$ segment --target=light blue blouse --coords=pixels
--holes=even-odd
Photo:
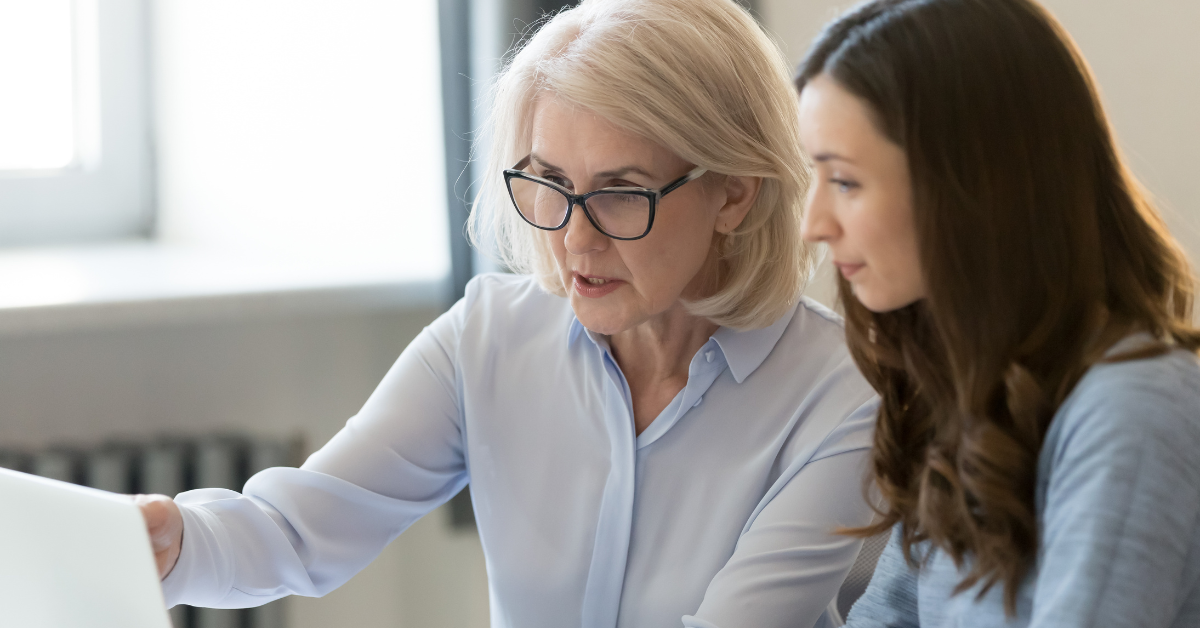
[[[465,297],[414,339],[355,418],[299,469],[271,468],[251,478],[242,493],[206,488],[177,496],[185,521],[182,556],[163,586],[168,603],[215,607],[252,607],[289,594],[320,596],[345,583],[413,522],[450,498],[469,481],[489,578],[493,628],[635,628],[681,626],[704,628],[813,626],[830,602],[855,558],[860,542],[833,533],[834,527],[870,522],[862,490],[877,403],[873,393],[851,362],[836,315],[806,299],[771,326],[749,332],[720,328],[691,360],[687,385],[641,435],[634,435],[629,389],[604,337],[584,330],[565,299],[544,293],[529,277],[485,275],[470,282]]]
[[[1096,365],[1090,369],[1055,415],[1040,453],[1035,501],[1041,542],[1035,567],[1019,590],[1016,616],[1006,617],[999,585],[980,598],[980,586],[954,596],[953,591],[964,575],[944,552],[933,551],[922,568],[912,568],[906,563],[896,530],[883,553],[870,586],[849,614],[848,628],[1190,628],[1200,627],[1200,368],[1195,355],[1179,350],[1157,358]],[[1140,340],[1135,335],[1114,349],[1121,352]],[[913,554],[917,559],[929,550],[925,544]]]

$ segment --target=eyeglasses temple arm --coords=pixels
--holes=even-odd
[[[700,167],[696,167],[679,179],[659,191],[659,197],[664,196],[670,192],[698,178],[706,173],[707,169]]]

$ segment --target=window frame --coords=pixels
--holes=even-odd
[[[154,220],[154,176],[150,71],[149,0],[72,0],[77,153],[75,161],[64,168],[48,170],[0,170],[0,247],[66,244],[151,236]]]

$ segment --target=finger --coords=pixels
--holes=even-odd
[[[169,526],[169,513],[165,507],[160,503],[156,502],[149,502],[143,508],[143,514],[149,532],[152,537],[160,536]]]
[[[156,564],[158,575],[160,580],[166,577],[173,565],[171,559],[166,552],[160,552],[155,555]]]
[[[160,525],[163,514],[161,507],[156,501],[154,495],[144,495],[140,494],[132,496],[132,500],[135,505],[139,507],[143,517],[146,521],[148,526]]]
[[[170,549],[173,543],[172,535],[164,531],[151,537],[151,544],[155,552],[161,552]]]
[[[163,503],[164,498],[160,496],[142,495],[134,496],[134,501],[139,507],[146,523],[152,546],[156,553],[170,548],[173,538],[170,528],[170,509]]]

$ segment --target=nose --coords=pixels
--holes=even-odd
[[[823,194],[819,183],[814,183],[814,187],[809,192],[806,202],[801,227],[801,234],[803,239],[810,242],[830,242],[837,239],[840,235],[841,230],[830,202],[826,199],[827,195]]]
[[[564,244],[567,251],[573,255],[582,255],[602,251],[608,247],[610,239],[594,227],[585,214],[581,206],[576,205],[565,229]]]

